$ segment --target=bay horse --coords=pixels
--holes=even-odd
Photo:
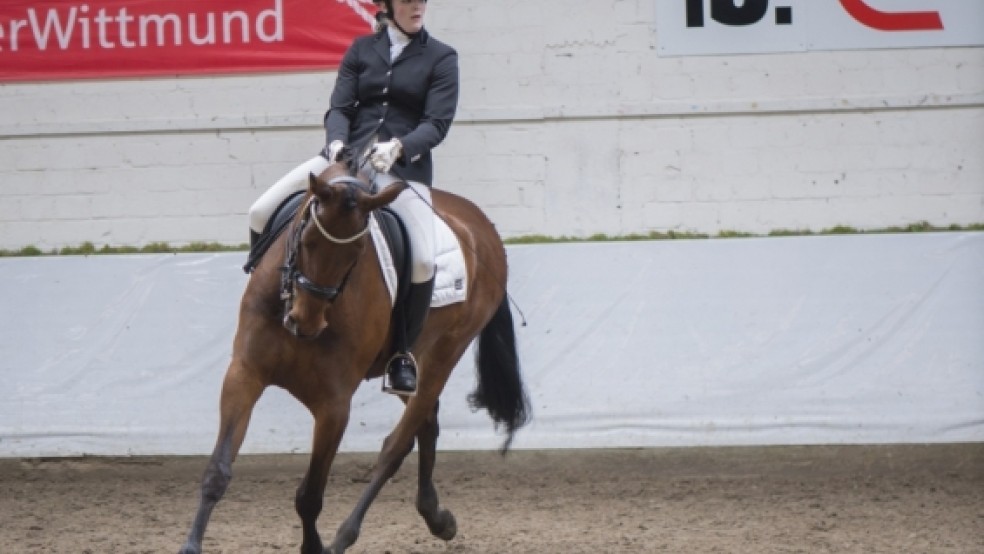
[[[367,509],[417,443],[419,462],[416,508],[433,535],[448,541],[456,535],[457,523],[451,512],[441,507],[432,478],[438,434],[438,399],[452,370],[476,337],[477,386],[469,398],[473,408],[486,408],[496,427],[503,424],[507,436],[501,452],[508,450],[515,432],[529,420],[529,403],[521,376],[506,285],[507,267],[504,247],[493,225],[477,206],[463,198],[444,191],[433,190],[433,208],[459,238],[467,271],[466,301],[431,309],[413,350],[419,366],[417,395],[402,399],[405,405],[398,423],[384,441],[366,488],[326,550],[315,524],[322,510],[329,471],[348,422],[352,397],[362,381],[382,376],[393,338],[391,297],[383,279],[375,245],[366,232],[370,213],[389,204],[408,186],[400,180],[375,194],[357,169],[358,164],[349,149],[319,176],[311,175],[302,207],[253,271],[241,301],[231,359],[221,388],[219,434],[202,479],[199,505],[181,554],[200,554],[208,518],[231,482],[233,463],[244,440],[253,408],[264,390],[271,385],[285,389],[312,412],[314,424],[310,463],[295,496],[295,508],[302,522],[302,554],[341,554],[357,540]]]

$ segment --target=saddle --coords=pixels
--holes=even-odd
[[[405,298],[410,284],[410,267],[411,257],[409,237],[402,221],[391,209],[384,207],[373,212],[372,216],[377,224],[396,273],[396,303]],[[305,197],[305,191],[298,191],[286,198],[276,209],[248,255],[247,261],[243,268],[249,274],[259,263],[263,256],[294,219]]]

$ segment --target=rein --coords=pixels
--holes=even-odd
[[[354,263],[346,272],[340,284],[336,286],[325,286],[319,285],[303,274],[298,266],[300,238],[309,221],[313,222],[323,237],[333,243],[342,245],[351,243],[365,236],[370,228],[368,221],[364,229],[349,237],[339,238],[334,236],[326,230],[316,216],[317,196],[311,196],[302,210],[303,214],[301,218],[294,226],[288,238],[285,263],[282,268],[281,287],[281,298],[285,303],[285,313],[291,310],[294,298],[293,284],[298,286],[313,296],[327,302],[333,301],[341,293],[354,267]],[[365,186],[359,179],[349,176],[342,176],[331,179],[328,184],[344,183],[364,188]]]

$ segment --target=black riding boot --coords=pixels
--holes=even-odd
[[[421,284],[411,283],[403,307],[402,314],[397,314],[400,320],[396,321],[396,353],[390,361],[387,368],[389,379],[389,391],[399,395],[412,396],[416,391],[417,372],[416,361],[410,353],[411,348],[421,331],[429,309],[432,297],[434,285],[434,278]]]
[[[243,268],[245,273],[251,273],[258,261],[255,257],[256,255],[256,248],[259,241],[260,234],[250,229],[249,232],[249,241],[250,249],[247,257],[247,261]]]

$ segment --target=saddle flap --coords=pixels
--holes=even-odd
[[[375,243],[384,279],[391,294],[391,302],[395,305],[398,299],[404,296],[409,287],[409,280],[411,255],[409,240],[402,223],[398,216],[387,207],[373,214],[380,225],[374,226],[371,222],[371,234]],[[458,238],[446,223],[439,217],[434,220],[435,228],[435,281],[431,307],[439,307],[465,301],[467,295],[467,275],[464,258]],[[400,252],[390,252],[402,248],[402,258]]]
[[[268,221],[264,229],[251,250],[244,268],[247,273],[251,272],[259,263],[265,253],[275,241],[278,236],[287,228],[299,209],[304,197],[304,191],[298,191],[287,197],[276,209]]]
[[[391,304],[395,305],[397,299],[404,297],[409,287],[410,261],[410,245],[408,235],[401,219],[390,209],[385,207],[372,212],[370,226],[370,233],[377,250],[384,278],[391,297]]]

